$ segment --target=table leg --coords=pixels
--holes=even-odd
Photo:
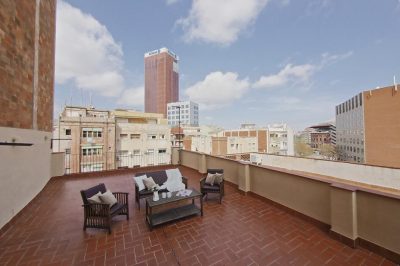
[[[200,202],[201,212],[201,216],[203,216],[203,197],[200,197]]]

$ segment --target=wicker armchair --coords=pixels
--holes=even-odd
[[[204,178],[200,179],[200,192],[202,193],[203,197],[207,195],[209,194],[207,193],[214,193],[219,194],[219,200],[220,204],[222,202],[222,198],[224,195],[224,180],[222,179],[220,183],[214,183],[213,185],[207,184],[205,183],[206,177],[202,177]],[[223,174],[225,170],[221,169],[207,169],[207,174],[212,173],[210,174],[220,173],[218,174]]]
[[[106,192],[106,188],[103,183],[88,189],[80,191],[82,198],[83,202],[84,214],[84,224],[83,229],[86,230],[86,228],[97,228],[108,229],[109,233],[111,233],[111,221],[113,216],[120,215],[126,215],[128,221],[129,218],[128,193],[122,192],[114,192],[113,194],[116,198],[118,202],[110,208],[109,204],[101,203],[89,203],[88,199],[99,192],[103,193]]]

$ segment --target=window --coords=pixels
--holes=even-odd
[[[120,138],[123,139],[127,138],[128,134],[120,134]]]
[[[65,129],[65,135],[71,135],[71,129]]]
[[[133,150],[133,155],[140,155],[140,150]]]
[[[156,135],[148,135],[148,139],[156,139]]]
[[[65,154],[71,154],[71,150],[72,149],[69,148],[65,149]]]
[[[82,149],[82,155],[86,156],[87,154],[87,156],[94,155],[101,155],[102,153],[102,147],[92,147],[88,148],[84,147]]]
[[[102,136],[102,128],[83,128],[82,131],[82,137],[85,138],[101,138]]]
[[[147,154],[154,154],[154,149],[148,149],[147,152]]]
[[[165,135],[163,133],[161,136],[160,134],[160,139],[165,139]]]
[[[166,153],[166,149],[160,149],[159,148],[158,153]]]
[[[132,139],[140,139],[140,134],[131,134],[130,137]]]

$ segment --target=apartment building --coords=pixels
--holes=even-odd
[[[258,152],[267,152],[268,148],[268,130],[264,129],[256,128],[254,124],[246,124],[242,125],[240,129],[232,130],[226,130],[222,132],[222,136],[229,138],[228,143],[228,152],[235,153]]]
[[[145,113],[160,113],[167,117],[167,104],[171,102],[177,102],[179,99],[179,70],[178,63],[179,59],[177,55],[167,48],[161,48],[144,54],[145,78]]]
[[[182,126],[192,126],[196,127],[199,126],[199,108],[198,104],[191,101],[183,101],[181,102],[173,102],[167,104],[167,112],[168,124],[171,126],[179,126],[179,124]]]
[[[274,154],[294,156],[294,133],[292,129],[286,124],[273,124],[267,126],[268,133],[267,148],[267,153]]]
[[[310,137],[310,141],[309,143],[312,148],[319,149],[324,145],[331,145],[335,146],[336,144],[336,126],[332,123],[324,123],[316,125],[310,127],[310,132],[309,130]]]
[[[400,132],[400,93],[397,85],[387,87],[364,91],[356,95],[344,102],[336,106],[336,114],[337,146],[340,160],[381,166],[394,167],[400,167],[400,145],[398,132]]]
[[[93,107],[84,107],[66,106],[60,115],[58,120],[54,126],[53,133],[53,152],[65,152],[66,156],[65,167],[67,173],[88,172],[105,170],[115,168],[115,120],[110,111],[94,109]]]
[[[116,128],[116,143],[115,147],[116,155],[116,163],[118,167],[134,167],[155,165],[166,164],[170,163],[171,151],[171,139],[170,129],[165,118],[164,118],[162,114],[138,112],[125,110],[115,110],[112,113],[115,118]]]

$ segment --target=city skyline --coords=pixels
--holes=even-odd
[[[121,2],[118,6],[103,2],[94,4],[77,1],[58,1],[57,26],[55,113],[66,103],[79,104],[92,102],[97,108],[130,108],[144,110],[144,76],[143,53],[166,46],[180,56],[180,100],[191,100],[199,103],[202,114],[200,124],[216,124],[228,128],[235,128],[247,121],[263,126],[272,123],[289,123],[296,131],[316,123],[333,120],[335,116],[335,106],[360,91],[391,85],[395,74],[400,78],[399,55],[396,50],[400,43],[396,29],[400,23],[398,1],[389,1],[382,3],[356,1],[351,3],[328,1],[255,1],[232,2],[228,8],[223,2],[195,1],[161,1],[150,3],[137,3]],[[226,16],[215,16],[208,25],[203,14],[213,15],[215,10],[226,10]],[[80,60],[85,53],[85,61]],[[373,16],[381,19],[369,19]]]

